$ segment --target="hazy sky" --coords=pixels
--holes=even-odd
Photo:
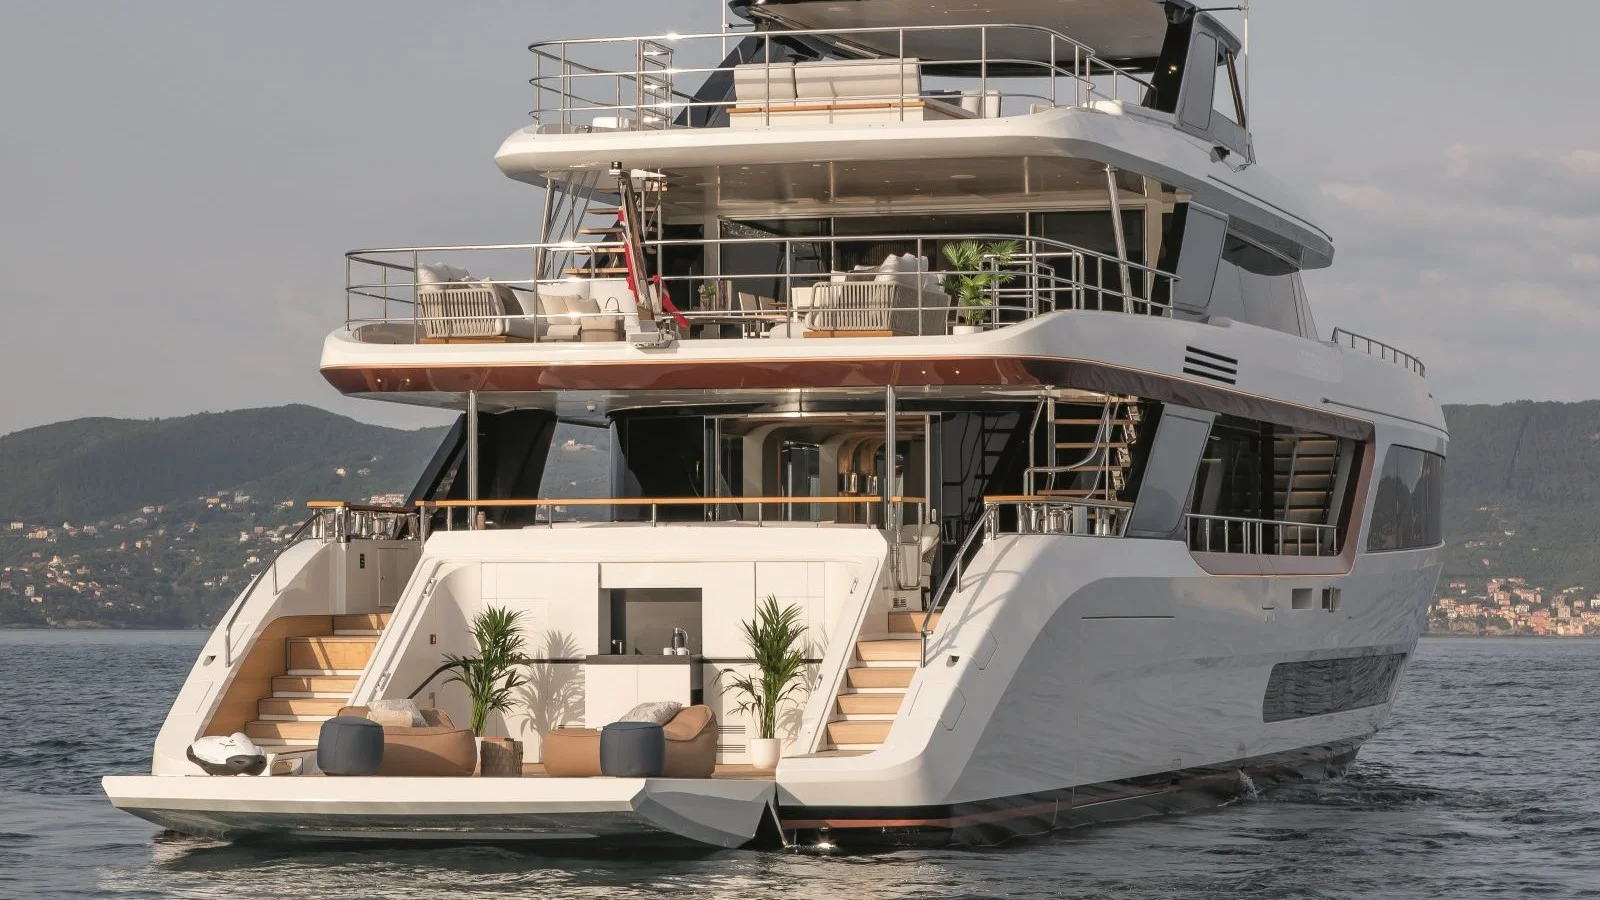
[[[714,30],[719,18],[714,0],[609,0],[605,3],[507,2],[93,2],[0,0],[0,362],[8,376],[0,408],[0,433],[85,414],[144,417],[304,401],[378,422],[422,424],[418,413],[338,397],[316,371],[323,336],[343,321],[343,251],[364,246],[532,241],[536,238],[537,193],[498,174],[491,154],[530,108],[528,42],[556,37]],[[1300,190],[1338,242],[1336,266],[1307,280],[1322,330],[1341,324],[1414,351],[1428,362],[1436,393],[1448,403],[1600,397],[1600,121],[1590,99],[1600,66],[1593,54],[1591,4],[1570,0],[1531,0],[1516,6],[1440,0],[1256,0],[1252,26],[1255,135],[1261,163]]]

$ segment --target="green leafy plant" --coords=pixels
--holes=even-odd
[[[941,252],[949,266],[957,272],[944,278],[944,289],[955,297],[962,321],[969,325],[982,325],[988,320],[995,290],[1018,277],[1002,270],[1014,264],[1022,248],[1021,242],[1016,240],[989,242],[970,240],[944,244]]]
[[[474,618],[471,633],[477,646],[477,656],[447,655],[448,668],[456,670],[445,683],[461,683],[470,695],[472,702],[472,731],[481,737],[490,712],[503,712],[510,708],[514,690],[527,682],[517,668],[525,661],[523,655],[524,641],[520,621],[521,613],[501,608],[487,607]]]
[[[780,707],[803,685],[799,679],[804,667],[802,644],[806,627],[799,621],[803,611],[796,604],[780,608],[775,596],[770,595],[757,606],[755,618],[742,624],[744,634],[757,666],[755,674],[733,678],[731,686],[745,696],[738,709],[756,718],[760,738],[775,738]]]

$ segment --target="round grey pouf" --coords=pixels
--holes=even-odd
[[[365,776],[378,775],[382,765],[384,745],[383,726],[364,718],[349,716],[338,716],[325,721],[321,726],[317,748],[317,765],[325,775]]]
[[[600,767],[603,775],[618,777],[657,777],[665,770],[665,741],[662,726],[645,722],[616,722],[603,727],[600,740]]]

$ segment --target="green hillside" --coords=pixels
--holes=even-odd
[[[443,429],[407,431],[367,425],[309,406],[287,406],[157,420],[81,419],[0,436],[0,625],[91,624],[184,627],[210,623],[305,515],[306,499],[361,499],[409,490],[443,436]],[[1570,404],[1525,402],[1503,405],[1446,407],[1452,438],[1447,472],[1445,581],[1466,580],[1469,594],[1481,592],[1488,578],[1520,577],[1552,594],[1579,585],[1600,594],[1600,558],[1594,536],[1600,523],[1600,401]]]
[[[364,424],[309,406],[297,405],[152,420],[82,419],[30,429],[0,437],[0,518],[34,523],[90,521],[156,504],[170,504],[227,489],[261,488],[265,497],[351,499],[382,491],[408,490],[442,437],[442,430],[405,431]],[[358,478],[349,474],[364,467],[369,474]]]
[[[1600,554],[1595,545],[1600,532],[1600,401],[1564,403],[1526,401],[1501,405],[1450,406],[1444,411],[1452,434],[1446,471],[1446,580],[1518,576],[1554,591],[1581,584],[1600,592]]]

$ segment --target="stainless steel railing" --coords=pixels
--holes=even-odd
[[[809,98],[787,84],[789,53],[779,43],[815,38],[855,47],[864,58],[808,61],[801,64],[816,67],[903,63],[910,77],[895,77],[900,85],[887,91],[873,89],[870,79],[842,79],[814,100],[829,107],[875,105],[904,117],[930,103],[949,105],[949,116],[987,118],[1031,112],[1039,106],[1086,106],[1100,100],[1142,100],[1151,82],[1099,58],[1093,49],[1052,29],[1031,25],[997,23],[805,30],[749,31],[547,41],[529,46],[534,58],[532,119],[540,129],[566,131],[590,128],[657,129],[726,122],[728,111],[757,115],[763,124],[806,105]],[[696,91],[706,80],[724,75],[731,85],[739,73],[758,96],[729,100],[697,100]],[[921,60],[915,54],[923,42],[971,47],[970,55]],[[737,45],[753,40],[757,45],[739,66],[723,65]],[[867,82],[867,87],[851,86],[852,80]]]
[[[419,518],[417,512],[401,508],[354,504],[342,501],[312,501],[306,505],[312,512],[280,546],[266,566],[262,567],[241,592],[229,611],[224,623],[224,667],[232,665],[233,628],[256,588],[268,574],[272,575],[275,592],[278,588],[277,569],[279,560],[291,548],[306,540],[319,540],[344,543],[354,539],[380,539],[384,540],[415,539],[418,535]]]
[[[1337,525],[1209,515],[1189,514],[1187,518],[1188,545],[1195,552],[1281,556],[1331,557],[1340,554]]]
[[[495,518],[501,510],[532,510],[534,524],[552,526],[561,523],[621,521],[628,524],[669,525],[701,524],[710,521],[756,524],[806,522],[884,527],[883,496],[760,497],[708,497],[640,498],[546,498],[419,501],[425,541],[429,530],[493,530],[496,526]],[[899,513],[894,522],[923,524],[928,518],[928,502],[924,497],[890,497],[890,503]],[[686,510],[699,518],[671,519],[668,510]],[[640,517],[636,519],[618,519],[617,510],[634,510]]]
[[[1175,275],[1047,238],[999,234],[871,234],[822,237],[749,237],[650,241],[644,245],[658,253],[696,251],[707,261],[744,246],[770,250],[774,271],[717,275],[668,275],[660,284],[691,327],[685,336],[760,337],[785,324],[789,334],[812,330],[885,330],[899,334],[944,335],[957,323],[989,328],[1019,323],[1048,312],[1070,308],[1170,317]],[[377,342],[410,343],[424,336],[449,336],[443,323],[454,323],[462,337],[521,331],[530,339],[573,340],[576,334],[553,336],[549,326],[581,324],[583,331],[612,329],[612,340],[622,340],[619,317],[637,313],[634,298],[610,256],[623,252],[620,241],[366,249],[347,253],[346,326]],[[896,248],[927,263],[928,271],[903,271],[884,285],[876,271],[842,272],[847,246]],[[979,269],[957,269],[941,262],[939,248],[964,240],[988,247],[1010,243],[1015,253],[985,253]],[[558,296],[599,286],[605,284],[614,296],[587,311],[547,309],[535,299],[542,293]],[[459,263],[483,276],[481,281],[420,284],[418,272],[434,263]],[[570,252],[588,256],[592,264],[570,268],[563,278],[538,277],[539,260]],[[950,293],[964,281],[982,286],[964,303]],[[585,340],[609,339],[601,335],[586,335]]]
[[[1340,328],[1336,327],[1332,335],[1332,342],[1341,346],[1346,346],[1394,363],[1426,379],[1426,368],[1422,361],[1413,355],[1381,341]]]

